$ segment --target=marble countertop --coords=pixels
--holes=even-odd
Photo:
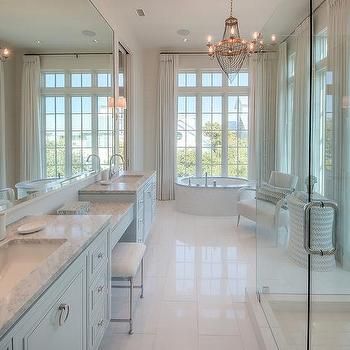
[[[134,204],[131,202],[122,202],[94,201],[90,201],[90,207],[88,215],[110,215],[111,218],[110,221],[112,229],[117,226],[120,221],[130,208],[132,208]]]
[[[111,184],[107,185],[102,185],[99,181],[80,190],[79,193],[84,194],[94,194],[99,193],[103,194],[110,193],[129,193],[133,194],[137,192],[145,183],[149,178],[155,174],[155,171],[143,172],[126,171],[121,173],[116,177],[112,178]]]
[[[0,294],[0,339],[9,329],[31,306],[80,254],[98,235],[109,223],[111,219],[110,215],[61,216],[53,215],[45,215],[43,216],[36,216],[26,217],[12,224],[7,227],[7,237],[4,241],[0,242],[0,247],[12,240],[36,241],[34,243],[47,243],[51,240],[57,239],[64,240],[63,244],[59,246],[56,250],[39,264],[37,268],[27,274],[11,289],[3,295]],[[35,221],[46,222],[46,227],[41,231],[28,235],[18,235],[17,228],[22,224]],[[100,205],[94,205],[92,212],[99,211]],[[118,219],[118,213],[114,218],[114,224]],[[0,289],[1,287],[1,269],[0,271]]]

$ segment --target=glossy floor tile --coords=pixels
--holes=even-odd
[[[145,258],[145,297],[141,300],[135,294],[134,335],[128,336],[128,324],[114,323],[110,325],[102,342],[100,350],[116,349],[121,350],[145,349],[160,350],[204,350],[208,349],[255,350],[259,349],[249,317],[245,301],[245,287],[255,287],[255,242],[254,227],[247,222],[237,229],[235,217],[204,217],[188,215],[176,212],[172,202],[159,202],[157,208],[157,216],[148,240]],[[127,289],[113,290],[112,307],[114,317],[127,317],[128,308]]]

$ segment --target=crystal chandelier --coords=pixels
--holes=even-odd
[[[216,58],[220,66],[223,71],[231,81],[235,78],[236,74],[240,71],[247,58],[254,53],[261,52],[263,49],[263,39],[261,33],[255,32],[251,41],[241,39],[239,30],[238,19],[232,16],[232,0],[230,0],[230,17],[225,20],[225,27],[222,40],[215,44],[211,43],[211,37],[208,37],[208,42],[207,44],[209,57],[213,59]]]

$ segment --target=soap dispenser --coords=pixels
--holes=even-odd
[[[0,241],[4,240],[6,237],[6,213],[4,212],[0,212]]]

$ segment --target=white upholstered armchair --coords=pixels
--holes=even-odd
[[[271,229],[277,229],[280,227],[287,227],[288,223],[288,212],[283,208],[286,202],[284,198],[279,200],[275,203],[265,200],[256,199],[256,189],[249,187],[240,189],[237,207],[238,214],[237,225],[238,226],[240,221],[240,217],[243,216],[255,222],[257,221],[257,214],[259,218],[259,224]],[[270,177],[268,185],[284,190],[293,191],[297,185],[298,177],[293,175],[275,171],[272,171]],[[254,192],[254,197],[248,194]]]

